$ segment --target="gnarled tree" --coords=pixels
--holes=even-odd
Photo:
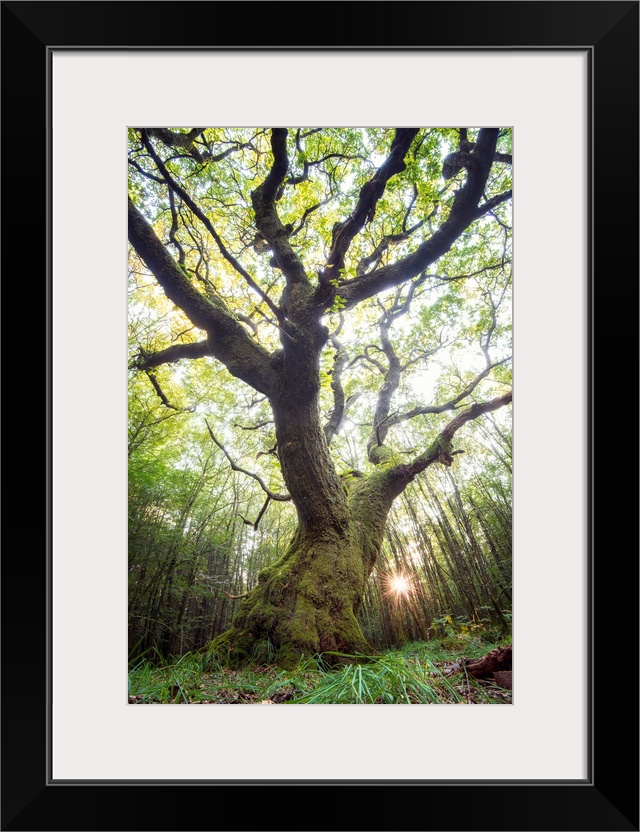
[[[250,428],[272,430],[272,447],[257,455],[277,460],[283,481],[278,489],[265,474],[239,466],[225,440],[229,428],[206,423],[212,442],[224,451],[231,466],[250,475],[266,497],[256,525],[272,500],[292,500],[297,513],[297,529],[283,558],[260,573],[258,585],[242,599],[232,627],[216,639],[238,663],[251,654],[255,641],[268,640],[285,666],[301,655],[327,651],[370,652],[356,620],[364,589],[379,552],[390,506],[409,484],[431,464],[453,465],[455,435],[466,423],[510,403],[506,314],[510,281],[510,132],[506,129],[320,129],[139,128],[130,130],[130,187],[128,217],[132,269],[152,276],[186,325],[138,342],[132,369],[146,373],[166,407],[171,405],[155,374],[158,366],[186,361],[217,361],[255,392],[264,418]],[[411,373],[427,373],[433,359],[463,342],[473,345],[480,364],[464,361],[431,386],[431,401],[422,401],[420,389],[403,387]],[[346,455],[334,448],[347,431],[351,442],[367,433],[359,468],[345,465]],[[432,434],[423,442],[425,421]],[[459,325],[447,324],[449,312]]]

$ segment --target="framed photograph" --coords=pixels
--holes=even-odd
[[[5,280],[10,310],[37,308],[38,327],[47,337],[27,366],[41,368],[46,395],[46,442],[38,449],[46,464],[40,503],[45,533],[18,558],[8,546],[3,561],[5,706],[2,829],[265,829],[638,830],[637,547],[629,555],[627,502],[630,434],[626,425],[631,355],[637,355],[638,225],[638,2],[310,3],[3,2],[2,6],[5,232]],[[319,124],[342,128],[397,127],[398,142],[416,126],[456,129],[457,156],[470,155],[499,125],[513,137],[514,507],[513,554],[514,700],[506,707],[320,705],[314,708],[136,708],[126,696],[127,616],[127,218],[125,206],[128,131],[138,126],[276,128]],[[23,358],[9,374],[10,389],[31,390]],[[33,474],[15,474],[11,463],[12,493],[33,493]],[[153,156],[156,139],[143,131],[134,136]],[[36,417],[32,436],[43,436],[41,410],[28,407]],[[38,288],[24,298],[25,276]],[[338,230],[328,257],[339,254]],[[485,188],[485,204],[498,197]],[[167,397],[156,378],[155,394]]]

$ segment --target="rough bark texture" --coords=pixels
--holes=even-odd
[[[377,473],[351,487],[351,497],[337,475],[320,422],[316,396],[312,392],[305,407],[301,402],[308,391],[301,388],[300,373],[297,384],[289,385],[274,407],[278,445],[284,478],[298,513],[298,531],[281,560],[260,572],[258,585],[241,604],[231,629],[217,638],[211,648],[235,665],[250,661],[268,645],[275,650],[280,666],[293,666],[302,655],[332,652],[370,654],[374,652],[364,638],[356,618],[366,582],[379,551],[391,498],[388,494],[391,478]]]
[[[283,474],[298,513],[298,530],[284,557],[260,573],[258,586],[241,604],[231,629],[214,640],[211,648],[233,664],[249,661],[268,643],[275,650],[280,666],[293,666],[301,656],[322,653],[371,654],[375,652],[365,640],[356,618],[364,593],[365,585],[379,554],[388,513],[393,501],[413,477],[393,459],[366,477],[341,482],[336,473],[320,422],[316,396],[312,392],[306,408],[300,404],[305,392],[299,374],[297,384],[287,386],[287,391],[273,407]]]
[[[234,665],[258,659],[268,645],[276,650],[276,662],[283,667],[293,667],[301,656],[334,651],[365,654],[373,652],[363,636],[356,618],[355,611],[364,590],[365,578],[360,547],[352,531],[342,535],[330,531],[298,532],[285,555],[280,560],[260,573],[258,586],[241,604],[232,628],[217,638],[212,644],[213,649]]]

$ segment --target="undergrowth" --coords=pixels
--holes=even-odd
[[[476,681],[467,674],[461,658],[478,658],[497,646],[503,646],[507,640],[488,642],[478,637],[453,638],[432,642],[414,642],[370,657],[328,653],[318,656],[302,658],[294,670],[285,671],[271,664],[262,664],[239,670],[230,670],[213,655],[190,653],[167,662],[156,651],[132,661],[129,668],[129,703],[135,704],[498,704],[512,702],[511,692],[491,683]]]

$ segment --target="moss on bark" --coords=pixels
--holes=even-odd
[[[215,639],[210,646],[222,660],[236,666],[259,660],[256,650],[274,655],[277,663],[284,667],[294,667],[301,657],[319,654],[345,653],[350,655],[375,653],[362,634],[357,618],[367,580],[375,564],[382,542],[387,515],[394,498],[405,487],[407,479],[398,474],[398,467],[383,466],[355,481],[349,490],[347,511],[349,518],[346,528],[329,527],[310,529],[301,524],[289,547],[281,559],[260,572],[257,587],[241,603],[230,630]]]
[[[293,667],[302,656],[338,652],[353,654],[374,652],[362,634],[355,612],[362,596],[366,579],[361,544],[352,532],[342,536],[334,534],[315,535],[298,534],[281,560],[260,572],[257,586],[241,604],[230,629],[211,642],[209,649],[227,663],[237,666],[256,660],[255,645],[269,643],[275,652],[276,662],[283,667]]]

